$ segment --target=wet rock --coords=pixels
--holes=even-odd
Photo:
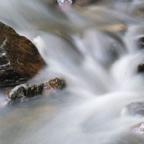
[[[144,136],[144,122],[142,122],[140,123],[135,125],[130,128],[130,131],[135,134],[139,136]]]
[[[71,0],[57,0],[57,1],[60,6],[69,5],[70,5],[74,2]]]
[[[140,63],[142,64],[139,64],[137,70],[139,73],[144,72],[144,63]]]
[[[132,103],[128,105],[124,108],[124,113],[130,115],[143,116],[144,116],[144,102],[135,102],[137,103]]]
[[[138,40],[138,48],[140,49],[144,49],[144,37],[140,37]]]
[[[60,89],[60,90],[64,88],[66,85],[64,80],[57,78],[53,79],[52,79],[47,82],[36,85],[37,84],[22,84],[15,87],[9,91],[8,91],[7,95],[9,99],[9,100],[20,99],[18,98],[32,97],[36,95],[41,94],[48,92],[50,92],[50,90],[55,89]]]
[[[46,65],[44,61],[40,55],[37,49],[33,43],[25,37],[23,36],[18,35],[12,28],[0,22],[0,86],[10,86],[20,84],[36,75],[38,71],[44,67]]]

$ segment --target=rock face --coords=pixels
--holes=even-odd
[[[7,95],[9,99],[9,100],[20,99],[18,98],[32,97],[36,95],[46,93],[46,92],[50,93],[50,90],[55,89],[60,89],[60,90],[64,88],[66,85],[64,80],[57,78],[53,79],[52,79],[47,82],[36,85],[37,84],[22,84],[15,87],[9,91],[8,91]]]
[[[0,22],[0,86],[10,86],[20,84],[36,75],[38,71],[44,67],[46,65],[44,61],[40,55],[37,49],[33,43],[29,40],[23,36],[18,35],[12,28]]]

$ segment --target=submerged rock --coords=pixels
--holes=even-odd
[[[64,88],[66,85],[65,86],[65,81],[61,79],[57,78],[53,79],[52,79],[47,82],[36,85],[37,84],[22,84],[15,87],[9,91],[8,91],[7,95],[10,100],[21,98],[30,97],[32,97],[39,94],[42,94],[48,91],[48,90],[55,89],[60,89],[60,90]]]
[[[137,103],[132,103],[126,106],[123,111],[123,114],[133,115],[140,116],[144,116],[144,102],[135,102]]]
[[[37,74],[39,70],[41,70],[46,64],[40,55],[37,49],[33,43],[25,37],[23,36],[18,35],[12,28],[0,22],[0,86],[9,86],[16,85],[22,83],[27,80],[31,78]]]

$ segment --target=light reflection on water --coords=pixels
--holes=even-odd
[[[30,0],[27,2],[20,0],[15,0],[11,1],[5,1],[1,2],[0,16],[0,20],[12,27],[19,33],[27,37],[38,47],[39,51],[49,66],[42,71],[41,70],[39,78],[32,79],[29,83],[45,81],[51,78],[56,77],[64,78],[67,83],[67,88],[61,92],[53,93],[49,95],[39,96],[23,101],[15,101],[7,104],[5,93],[1,89],[0,102],[0,143],[5,144],[23,144],[27,143],[36,144],[58,144],[93,144],[97,143],[101,144],[126,143],[140,143],[141,140],[129,135],[128,128],[137,123],[143,121],[143,117],[139,117],[129,116],[122,113],[124,107],[133,102],[144,101],[143,93],[144,79],[142,74],[137,74],[137,67],[144,59],[143,50],[139,50],[137,44],[137,38],[143,35],[144,28],[143,26],[143,13],[140,1],[136,1],[124,3],[109,3],[105,2],[86,7],[77,7],[79,6],[61,8],[48,4],[48,1],[42,0]]]

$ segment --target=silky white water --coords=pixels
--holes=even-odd
[[[144,15],[143,6],[144,2],[139,0],[131,1],[102,1],[86,7],[80,7],[76,6],[70,7],[60,7],[56,5],[52,5],[51,1],[41,0],[31,0],[27,1],[17,0],[1,0],[0,13],[0,21],[14,28],[19,34],[27,37],[36,45],[40,53],[48,65],[45,69],[41,71],[39,76],[32,79],[27,83],[35,83],[44,81],[56,77],[65,79],[67,86],[64,90],[55,92],[48,95],[41,95],[31,98],[26,101],[15,101],[8,103],[6,95],[3,91],[8,89],[1,89],[0,100],[0,143],[3,144],[88,144],[121,144],[144,143],[142,139],[132,136],[128,129],[133,125],[144,121],[144,117],[128,115],[125,111],[125,106],[134,102],[144,102],[144,74],[137,71],[138,65],[144,62],[144,50],[138,47],[138,41],[139,37],[144,36]]]

